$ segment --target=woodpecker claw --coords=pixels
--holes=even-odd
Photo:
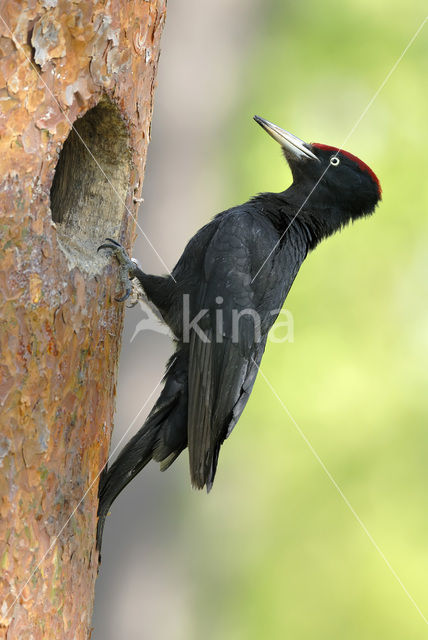
[[[97,253],[102,249],[110,250],[113,256],[115,257],[119,264],[120,272],[120,278],[125,288],[125,292],[123,296],[115,297],[116,302],[123,302],[130,297],[133,288],[131,280],[134,276],[136,265],[129,257],[126,251],[122,245],[116,241],[110,238],[105,238],[105,242],[97,248]]]
[[[104,244],[101,244],[97,249],[97,253],[101,249],[110,249],[112,252],[117,253],[115,252],[124,254],[129,261],[129,259],[123,246],[119,243],[113,239],[108,237],[104,239]]]
[[[138,297],[130,304],[126,305],[128,309],[129,308],[134,308],[138,303]]]
[[[129,298],[132,292],[132,285],[131,287],[127,287],[126,291],[124,295],[120,297],[114,297],[115,301],[119,302],[123,302]]]
[[[104,239],[112,243],[118,247],[122,247],[122,245],[113,239],[108,237]]]
[[[113,250],[117,247],[114,247],[109,244],[102,244],[97,248],[97,252],[98,252],[102,249],[109,249]]]

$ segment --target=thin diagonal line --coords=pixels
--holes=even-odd
[[[428,19],[428,15],[422,22],[384,79],[381,84],[368,103],[354,124],[335,154],[334,157],[341,151],[348,140],[352,135],[380,93],[415,40],[424,26]],[[272,249],[264,261],[251,281],[251,285],[253,283],[271,256],[274,252],[293,223],[328,170],[330,169],[331,165],[329,164],[315,184],[309,194],[305,199]]]
[[[139,416],[158,388],[162,381],[169,371],[172,365],[172,362],[162,377],[158,382],[122,436],[112,451],[111,451],[107,460],[89,486],[82,497],[77,504],[58,533],[54,538],[48,549],[38,563],[25,583],[22,587],[14,600],[3,616],[5,619],[9,613],[36,572],[42,564],[56,543],[59,537],[66,527],[85,498],[116,451],[125,437],[136,421]]]
[[[344,140],[340,149],[341,150],[352,135],[370,108],[386,84],[413,43],[423,28],[428,19],[428,16],[426,16],[408,43],[395,63],[392,67],[382,83],[369,102]]]
[[[1,20],[11,35],[14,42],[17,47],[23,54],[30,65],[42,82],[57,105],[64,118],[69,124],[89,154],[104,177],[117,197],[120,203],[124,206],[127,213],[131,217],[158,258],[167,271],[170,277],[176,282],[176,281],[170,270],[138,222],[138,221],[118,192],[91,151],[88,146],[74,126],[50,88],[44,80],[36,67],[26,53],[22,45],[16,38],[14,34],[2,16],[0,15]]]
[[[298,210],[289,223],[285,230],[280,237],[273,247],[253,278],[252,279],[250,285],[254,282],[265,265],[269,259],[281,242],[288,230],[292,225],[306,203],[321,181],[324,176],[330,168],[330,165],[328,165],[319,178],[310,192],[301,205]],[[337,155],[337,151],[335,155]]]
[[[292,415],[264,373],[254,359],[252,359],[259,372],[287,415],[294,425],[300,435],[320,465],[330,481],[339,494],[375,549],[378,553],[398,583],[425,623],[428,625],[428,621],[421,610],[384,554],[378,545],[362,520],[338,484],[315,449]]]

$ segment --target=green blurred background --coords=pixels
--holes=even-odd
[[[215,487],[209,496],[190,490],[186,454],[164,475],[152,464],[117,500],[107,524],[94,618],[96,640],[124,637],[204,640],[425,638],[428,626],[386,563],[383,553],[424,615],[428,617],[428,408],[427,395],[428,326],[427,39],[427,23],[354,132],[344,146],[373,167],[383,186],[383,201],[372,218],[361,221],[325,242],[306,260],[286,301],[294,319],[294,343],[269,344],[261,368],[291,417],[261,375],[237,428],[223,447]],[[226,1],[210,4],[194,1],[169,5],[140,223],[171,268],[191,235],[217,211],[244,201],[256,192],[285,189],[292,178],[276,144],[250,120],[255,112],[305,139],[340,146],[425,17],[426,3],[355,0],[336,2]],[[171,348],[168,337],[146,332],[129,341],[143,314],[138,308],[128,313],[121,366],[114,446],[154,389]],[[141,238],[134,249],[145,269],[162,273],[162,267]],[[346,498],[342,497],[316,456],[321,459]],[[140,418],[125,439],[142,424]]]

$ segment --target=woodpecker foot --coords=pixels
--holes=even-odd
[[[135,276],[136,264],[128,255],[123,246],[116,241],[110,238],[106,238],[104,243],[98,247],[97,252],[102,249],[111,251],[111,255],[115,257],[119,264],[120,270],[120,277],[125,293],[119,297],[115,297],[116,302],[123,302],[129,298],[133,290],[132,280]]]

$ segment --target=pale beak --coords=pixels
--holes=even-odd
[[[282,146],[287,156],[296,160],[313,159],[319,161],[316,155],[310,150],[309,145],[289,132],[266,120],[258,116],[254,116],[254,120],[275,140]]]

